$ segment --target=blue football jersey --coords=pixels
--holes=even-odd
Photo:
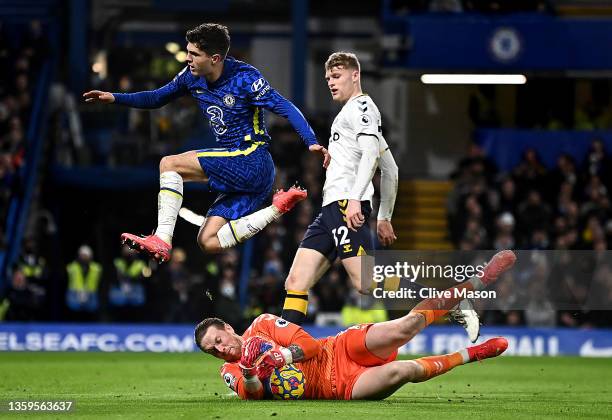
[[[208,83],[205,78],[192,75],[187,66],[170,82],[161,88],[151,91],[126,94],[114,93],[116,103],[139,108],[157,108],[181,96],[189,94],[195,98],[204,115],[209,121],[220,147],[237,147],[245,141],[259,141],[268,142],[270,138],[266,129],[264,110],[269,110],[288,119],[308,147],[317,143],[313,130],[297,108],[274,89],[256,68],[244,62],[227,57],[224,62],[224,69],[219,79],[212,83]]]

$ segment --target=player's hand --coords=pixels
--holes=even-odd
[[[284,366],[287,364],[292,362],[290,354],[287,349],[279,346],[274,346],[273,348],[265,352],[264,354],[257,363],[257,375],[261,381],[269,377],[275,368],[279,368]]]
[[[317,144],[316,144],[309,146],[309,150],[314,153],[319,153],[322,155],[323,159],[323,168],[327,168],[330,162],[331,158],[331,157],[327,149],[321,145]]]
[[[394,232],[393,226],[390,221],[384,220],[377,220],[377,234],[380,244],[384,246],[390,246],[397,238]]]
[[[365,223],[365,218],[361,210],[361,202],[358,200],[349,200],[346,213],[346,217],[347,227],[352,230],[355,231]]]
[[[109,92],[105,92],[97,90],[92,90],[83,94],[84,99],[85,97],[85,102],[90,103],[95,103],[97,102],[109,104],[114,102],[115,98],[113,94]]]
[[[252,336],[243,343],[241,357],[239,365],[242,371],[245,376],[252,376],[256,374],[256,364],[265,352],[273,348],[273,344],[268,342],[262,338],[257,336]]]

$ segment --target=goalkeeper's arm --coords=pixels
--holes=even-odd
[[[274,368],[278,368],[288,364],[305,361],[318,355],[321,348],[320,343],[299,326],[288,322],[284,320],[280,320],[280,327],[278,319],[269,331],[270,335],[273,339],[272,347],[266,350],[256,363],[257,369],[257,374],[260,379],[269,376]]]
[[[264,390],[263,385],[259,378],[254,373],[251,375],[244,373],[243,369],[232,363],[225,363],[221,369],[221,375],[227,386],[239,395],[240,399],[262,399],[264,395]]]

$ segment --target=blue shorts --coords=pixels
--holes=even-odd
[[[209,187],[211,191],[219,193],[215,201],[208,211],[207,216],[219,216],[229,220],[235,220],[255,211],[265,203],[269,198],[275,178],[275,167],[266,143],[245,143],[237,148],[220,148],[202,149],[196,151],[199,162],[203,170],[209,179]]]
[[[345,216],[348,200],[333,202],[322,208],[321,212],[309,226],[299,247],[316,250],[328,258],[332,263],[337,258],[343,259],[370,253],[373,248],[373,243],[369,220],[371,209],[369,201],[361,201],[361,208],[366,222],[355,231],[348,229]]]

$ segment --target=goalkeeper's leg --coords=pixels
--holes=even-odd
[[[381,366],[369,368],[358,378],[352,390],[351,399],[382,399],[388,397],[405,384],[411,382],[422,382],[443,374],[460,365],[493,357],[500,355],[507,349],[508,343],[505,338],[500,337],[489,340],[484,343],[464,349],[454,353],[443,355],[425,357],[413,360],[403,361],[394,361]]]
[[[366,336],[366,346],[373,354],[382,359],[386,359],[400,347],[407,343],[417,334],[436,319],[443,317],[456,305],[463,299],[456,291],[464,289],[470,291],[483,289],[494,281],[505,271],[512,267],[516,259],[515,254],[510,250],[498,252],[486,266],[481,277],[477,277],[448,289],[453,292],[450,298],[439,298],[425,299],[418,304],[404,317],[389,321],[374,324],[370,327]]]

